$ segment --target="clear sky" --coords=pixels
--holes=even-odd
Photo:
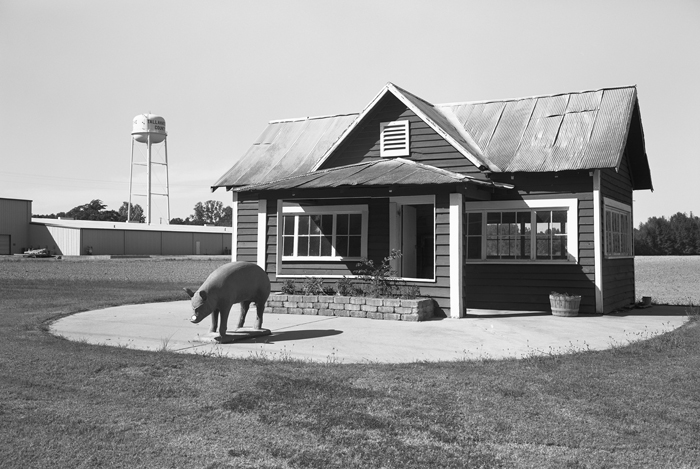
[[[651,216],[669,216],[677,212],[700,212],[700,0],[628,1],[411,1],[262,1],[0,0],[0,197],[31,199],[35,215],[60,212],[99,198],[115,211],[128,198],[132,118],[147,111],[164,117],[167,122],[171,217],[187,217],[197,202],[213,199],[230,204],[232,195],[221,189],[212,194],[209,187],[244,153],[270,120],[361,111],[388,80],[433,103],[519,97],[636,84],[655,191],[635,192],[635,225]],[[166,217],[164,197],[153,197],[154,222]],[[164,182],[164,172],[154,172],[154,189]],[[136,181],[146,180],[136,167]],[[144,197],[132,199],[146,208]],[[142,147],[135,157],[144,159]]]

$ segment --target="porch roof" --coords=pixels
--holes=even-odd
[[[347,187],[389,187],[435,185],[465,183],[499,188],[512,189],[512,185],[477,179],[467,175],[460,174],[401,158],[377,160],[346,166],[309,172],[304,174],[285,178],[274,181],[232,188],[236,192],[252,192],[299,189],[313,189]]]

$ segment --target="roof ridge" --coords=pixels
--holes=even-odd
[[[531,99],[553,97],[567,95],[588,93],[602,91],[610,90],[636,88],[636,84],[632,85],[625,85],[621,86],[605,87],[594,89],[590,89],[567,92],[563,92],[550,94],[535,95],[522,97],[518,97],[498,99],[491,99],[470,101],[452,102],[436,104],[433,106],[438,107],[443,107],[472,104],[482,104],[497,103],[518,101]]]
[[[341,117],[352,116],[356,116],[360,113],[340,113],[338,114],[334,114],[315,116],[300,117],[296,118],[278,119],[269,121],[268,124],[284,123],[291,122],[298,122],[312,120],[324,119]]]

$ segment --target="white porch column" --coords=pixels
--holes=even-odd
[[[450,317],[455,318],[464,317],[463,286],[463,228],[462,224],[463,218],[463,195],[458,193],[452,193],[450,197],[449,220],[449,237],[450,281]]]
[[[263,199],[258,201],[258,216],[257,239],[257,264],[264,270],[266,270],[266,243],[267,221],[267,200]]]
[[[232,209],[232,236],[231,257],[231,261],[233,262],[237,261],[237,255],[238,233],[238,192],[233,192]]]
[[[601,212],[601,173],[599,169],[595,169],[593,177],[593,202],[594,224],[594,260],[595,264],[594,268],[595,284],[595,309],[597,313],[604,313],[603,286],[603,245],[602,247],[603,228]]]

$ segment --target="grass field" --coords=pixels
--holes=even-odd
[[[675,304],[686,305],[691,304],[700,305],[700,256],[637,256],[635,260],[636,292],[638,301],[643,296],[651,296],[654,303],[659,304]]]
[[[521,360],[485,360],[438,363],[343,365],[253,358],[239,360],[98,346],[63,340],[46,333],[48,322],[63,314],[119,304],[183,299],[181,286],[196,286],[222,261],[104,261],[84,262],[38,261],[0,262],[0,422],[0,465],[4,468],[48,467],[69,468],[123,467],[127,468],[330,467],[405,468],[444,467],[569,468],[649,467],[696,468],[700,459],[700,330],[697,307],[688,325],[658,337],[605,351],[529,357]]]

